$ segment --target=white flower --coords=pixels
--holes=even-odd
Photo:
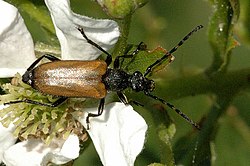
[[[3,157],[3,162],[8,166],[33,166],[46,165],[50,162],[54,163],[55,164],[62,164],[66,163],[71,160],[77,158],[79,154],[79,142],[78,137],[74,135],[70,135],[66,141],[62,140],[56,140],[53,142],[48,146],[44,144],[41,140],[37,139],[29,139],[25,141],[23,141],[13,145],[4,152]]]
[[[118,26],[115,21],[100,19],[94,19],[76,14],[71,11],[70,8],[69,0],[45,0],[45,4],[46,3],[51,14],[52,19],[55,26],[57,36],[59,40],[61,45],[61,49],[62,53],[61,52],[62,59],[68,59],[89,60],[93,60],[99,57],[99,55],[102,53],[94,47],[88,44],[85,39],[81,36],[76,28],[78,25],[84,28],[85,33],[88,37],[99,45],[106,50],[112,47],[116,43],[119,36],[119,31]]]
[[[126,106],[122,103],[112,103],[105,106],[103,113],[100,117],[90,118],[90,130],[87,131],[92,139],[103,164],[107,166],[118,165],[133,165],[136,157],[139,154],[143,147],[147,125],[141,116],[133,110],[131,106]],[[97,58],[101,52],[92,46],[88,44],[76,28],[81,25],[89,38],[97,43],[106,50],[112,47],[117,42],[119,35],[118,25],[114,21],[108,20],[98,20],[75,14],[70,9],[70,5],[68,0],[45,0],[47,6],[51,14],[52,19],[55,26],[57,36],[61,45],[62,59],[92,60]],[[49,146],[45,145],[40,139],[29,139],[15,144],[16,140],[13,136],[14,125],[10,125],[7,129],[0,124],[0,162],[4,162],[7,165],[24,166],[31,165],[45,165],[49,162],[60,164],[66,163],[72,159],[76,159],[79,155],[79,140],[77,136],[72,133],[67,140],[53,140]],[[0,1],[0,14],[5,16],[1,17],[0,32],[0,77],[12,77],[17,72],[24,73],[27,68],[35,59],[33,41],[26,27],[22,18],[15,7],[1,0]],[[86,108],[82,117],[76,117],[86,128],[86,119],[87,113],[92,112],[97,113],[97,108]]]
[[[137,112],[133,111],[132,106],[125,106],[123,103],[117,102],[106,105],[103,114],[97,118],[91,118],[89,133],[92,139],[96,149],[102,162],[106,166],[132,166],[134,163],[136,157],[142,149],[144,144],[145,134],[147,126],[144,120]],[[79,121],[86,127],[86,113],[84,117]],[[86,112],[96,112],[96,108],[85,109]]]
[[[0,54],[1,58],[0,65],[0,77],[12,77],[18,72],[23,73],[31,63],[35,60],[34,47],[33,41],[30,34],[27,29],[22,18],[17,9],[13,6],[1,0],[0,1],[0,13],[1,17],[0,32]]]

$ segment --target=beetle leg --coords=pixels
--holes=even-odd
[[[68,99],[68,97],[60,97],[59,99],[54,102],[55,103],[50,104],[50,107],[57,107],[58,106]]]
[[[99,45],[87,37],[82,27],[77,27],[77,28],[85,39],[86,39],[87,42],[95,47],[105,54],[107,55],[107,56],[106,60],[105,60],[108,66],[110,65],[112,61],[112,57],[111,54],[110,54]]]
[[[120,101],[126,105],[127,104],[129,104],[129,102],[127,98],[124,93],[120,92],[117,92],[118,97]]]
[[[89,122],[90,124],[89,118],[92,117],[96,117],[100,116],[103,112],[105,100],[105,98],[102,98],[100,101],[98,108],[98,113],[97,114],[89,113],[88,114],[86,120],[87,126],[87,130],[89,130]]]
[[[124,58],[131,58],[135,55],[139,53],[139,51],[144,50],[146,49],[146,45],[142,42],[140,42],[136,49],[131,53],[133,54],[130,54],[119,56],[116,57],[114,63],[114,68],[116,69],[120,68],[120,60],[121,58],[123,62]]]
[[[60,59],[54,56],[49,54],[46,54],[42,56],[35,60],[30,66],[27,70],[27,71],[31,71],[43,58],[47,58],[48,59],[51,61],[55,61],[60,60]]]
[[[127,104],[133,103],[134,104],[138,106],[142,106],[143,108],[144,105],[136,101],[132,100],[128,100],[124,93],[120,92],[117,92],[118,97],[120,101],[126,105]]]
[[[126,55],[118,56],[115,58],[114,65],[114,69],[119,69],[120,67],[120,60],[121,58],[123,62],[124,58],[132,58],[133,57],[132,53],[131,55]]]
[[[12,101],[5,103],[3,104],[5,105],[14,104],[24,102],[24,103],[28,103],[36,105],[46,106],[51,107],[56,107],[62,103],[68,98],[66,97],[61,97],[53,103],[44,103],[32,100],[27,99]]]

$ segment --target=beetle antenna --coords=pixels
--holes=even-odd
[[[175,107],[175,106],[160,98],[149,93],[145,93],[146,95],[161,102],[165,105],[166,105],[177,113],[181,116],[188,122],[193,125],[196,129],[200,130],[201,129],[199,125],[197,124],[185,114],[181,111]]]
[[[192,33],[194,33],[201,29],[202,27],[203,29],[203,25],[199,25],[196,27],[183,38],[179,43],[168,52],[159,59],[157,60],[147,68],[145,74],[144,72],[144,77],[148,75],[152,70],[152,68],[160,63],[164,60],[168,58],[171,54],[177,50],[179,46],[180,47],[187,39],[190,39],[188,38],[194,34]]]

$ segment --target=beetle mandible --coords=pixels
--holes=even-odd
[[[100,99],[100,101],[97,114],[89,113],[86,119],[87,124],[89,124],[89,117],[96,117],[101,115],[103,111],[107,92],[111,91],[116,92],[120,101],[125,104],[129,103],[123,91],[130,87],[133,91],[138,92],[142,91],[146,95],[154,99],[159,101],[173,110],[194,126],[195,128],[200,129],[199,125],[197,124],[173,105],[162,99],[150,93],[156,88],[154,81],[146,77],[152,70],[157,65],[168,58],[174,52],[195,32],[204,27],[200,24],[190,32],[174,47],[159,59],[149,66],[147,68],[144,74],[138,71],[130,74],[120,68],[120,58],[130,58],[137,54],[141,50],[145,47],[143,42],[140,43],[136,49],[129,55],[125,55],[117,56],[114,61],[114,68],[108,68],[112,61],[112,56],[99,45],[87,37],[82,27],[77,27],[77,28],[88,43],[92,45],[108,56],[105,61],[101,60],[84,61],[78,60],[61,60],[53,55],[45,54],[32,63],[22,77],[22,81],[37,90],[45,94],[51,94],[49,95],[59,96],[59,99],[53,103],[43,103],[27,99],[12,101],[3,104],[11,104],[23,102],[40,105],[54,107],[58,106],[68,98],[72,97],[93,98]],[[44,57],[51,61],[37,66],[37,65]]]

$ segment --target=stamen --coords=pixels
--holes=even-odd
[[[70,134],[73,133],[79,135],[80,140],[85,132],[84,127],[74,118],[73,118],[72,114],[79,114],[79,109],[75,109],[71,106],[77,105],[78,100],[69,102],[70,108],[67,107],[66,103],[61,106],[53,108],[45,106],[38,105],[31,103],[23,103],[24,100],[32,100],[37,101],[43,103],[54,102],[57,98],[48,95],[46,96],[36,91],[28,85],[24,84],[21,80],[21,75],[17,74],[14,79],[13,84],[7,83],[2,86],[7,94],[0,96],[0,103],[8,105],[8,106],[0,111],[0,121],[4,127],[9,127],[10,124],[14,124],[16,128],[13,133],[13,135],[21,140],[25,140],[31,137],[39,138],[45,142],[46,144],[50,144],[53,139],[67,139]],[[81,132],[77,132],[80,128]],[[84,138],[86,141],[86,136]]]

